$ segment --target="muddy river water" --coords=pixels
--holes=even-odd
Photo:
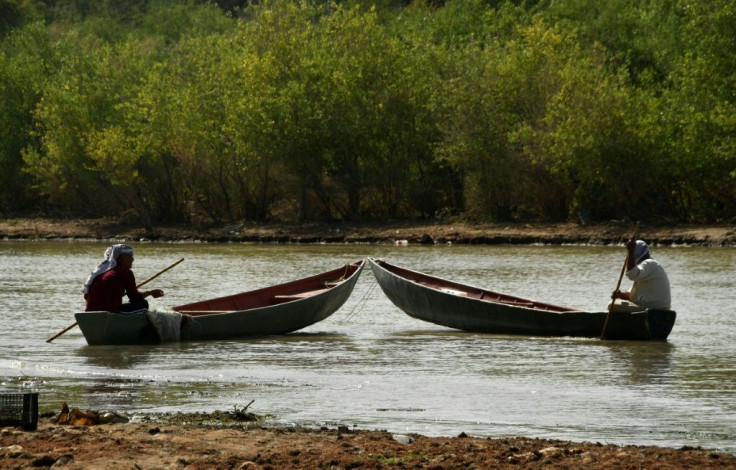
[[[664,265],[670,277],[678,318],[668,342],[613,342],[588,339],[517,337],[463,333],[412,319],[390,304],[366,267],[347,303],[329,319],[289,336],[227,341],[135,346],[87,346],[78,327],[49,344],[44,340],[74,322],[73,312],[84,309],[81,288],[86,275],[101,260],[106,244],[95,242],[4,242],[0,243],[0,390],[38,390],[40,411],[58,410],[64,401],[76,407],[114,410],[131,415],[160,412],[231,410],[253,402],[249,409],[274,425],[345,426],[435,436],[525,436],[620,444],[702,446],[736,454],[736,248],[652,247],[652,255]],[[183,257],[186,261],[148,285],[165,290],[166,296],[151,303],[166,307],[266,286],[328,270],[359,258],[374,257],[443,277],[528,298],[587,309],[603,310],[618,278],[625,253],[624,247],[582,246],[458,246],[184,244],[141,243],[136,245],[135,271],[139,282]]]

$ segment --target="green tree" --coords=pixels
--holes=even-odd
[[[474,217],[493,220],[509,220],[516,217],[542,216],[559,215],[559,210],[549,203],[558,200],[556,187],[539,166],[538,143],[528,137],[543,126],[547,102],[564,85],[557,72],[569,59],[569,50],[575,48],[573,37],[547,27],[541,21],[526,26],[519,24],[521,40],[508,40],[504,38],[484,44],[469,45],[456,53],[453,62],[457,67],[455,75],[445,81],[439,102],[444,140],[439,149],[439,155],[461,171],[464,176],[465,203],[468,210]]]
[[[591,2],[452,0],[445,2],[401,2],[383,0],[370,9],[361,2],[218,2],[226,13],[209,2],[148,0],[36,3],[0,1],[0,75],[0,125],[0,189],[3,211],[44,208],[82,215],[125,215],[149,224],[154,220],[188,221],[199,224],[246,219],[341,220],[346,219],[428,217],[440,212],[480,219],[565,219],[586,208],[597,218],[654,216],[688,221],[729,219],[736,216],[736,115],[735,8],[730,1],[663,0]]]
[[[583,0],[571,0],[563,2],[549,2],[549,6],[539,14],[549,22],[557,24],[580,37],[583,43],[591,45],[596,44],[603,46],[615,70],[621,70],[623,66],[628,71],[633,82],[643,85],[661,85],[673,67],[675,59],[681,50],[679,31],[681,16],[680,10],[675,7],[675,2],[664,0],[611,0],[604,2],[590,2]]]
[[[47,74],[51,73],[54,61],[45,28],[41,23],[34,23],[13,30],[0,44],[0,98],[3,104],[0,108],[0,150],[0,211],[8,211],[27,210],[34,206],[35,201],[30,195],[28,189],[32,181],[27,174],[22,173],[23,160],[22,153],[25,148],[33,143],[33,111],[41,96]]]
[[[665,92],[660,110],[662,134],[658,138],[665,143],[663,150],[670,160],[670,192],[675,213],[684,221],[713,220],[727,220],[736,216],[736,83],[736,58],[732,52],[736,46],[736,7],[732,2],[720,1],[706,3],[683,0],[677,3],[684,15],[682,33],[685,52],[679,58],[678,66],[671,74],[672,87]]]
[[[423,212],[433,213],[437,203],[432,191],[433,181],[429,181],[434,164],[432,160],[432,144],[438,137],[427,107],[434,78],[430,64],[420,56],[414,58],[408,45],[389,36],[374,10],[366,12],[356,8],[339,10],[321,23],[320,34],[321,62],[324,68],[322,84],[325,122],[328,142],[328,174],[345,198],[344,205],[335,207],[340,217],[352,219],[370,214],[393,217],[411,215],[424,204]],[[373,200],[376,196],[385,204],[364,203],[367,197]]]

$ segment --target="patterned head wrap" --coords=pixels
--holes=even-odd
[[[635,262],[638,264],[643,258],[649,254],[649,247],[645,242],[641,240],[637,240],[634,251]]]
[[[118,258],[121,254],[128,254],[133,255],[133,250],[132,246],[125,244],[116,244],[107,248],[104,255],[104,259],[89,275],[84,285],[82,292],[86,295],[89,291],[89,289],[96,277],[116,267]]]

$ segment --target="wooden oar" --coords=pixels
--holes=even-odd
[[[136,287],[139,288],[150,282],[161,275],[170,270],[185,260],[184,259],[183,257],[176,262],[144,281],[138,284]]]
[[[182,262],[185,258],[181,258],[181,259],[147,279],[136,286],[138,289],[176,266]],[[65,328],[55,335],[46,340],[47,344],[51,342],[76,326],[79,323],[75,322],[74,323]]]
[[[600,338],[602,341],[605,337],[610,319],[611,314],[614,307],[615,299],[612,299],[612,301],[609,305],[608,312],[605,319]],[[613,292],[619,291],[621,285],[622,279],[628,265],[628,260],[629,258],[627,253],[617,284]],[[638,233],[639,227],[639,222],[637,222],[633,235],[630,239],[635,239]]]

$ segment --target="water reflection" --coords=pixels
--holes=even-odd
[[[149,346],[132,346],[128,347],[114,346],[84,346],[76,349],[76,354],[83,360],[85,364],[96,368],[100,368],[112,371],[118,369],[135,369],[146,362],[151,352],[153,347]]]
[[[628,378],[631,385],[643,385],[662,384],[671,378],[673,358],[677,349],[674,344],[667,342],[618,342],[609,341],[602,343],[610,352],[613,361],[622,365],[624,370],[628,372]]]

